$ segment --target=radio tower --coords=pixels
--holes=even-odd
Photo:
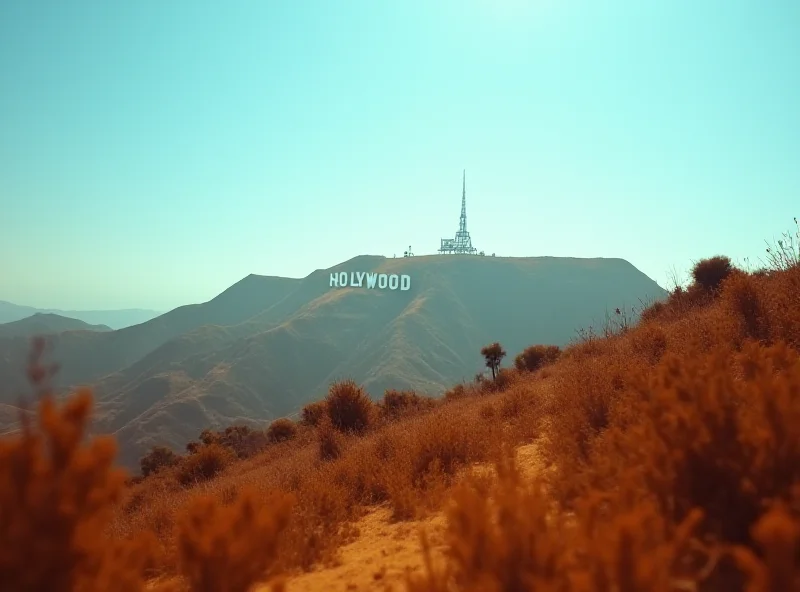
[[[477,254],[477,249],[472,246],[470,234],[467,230],[466,199],[465,178],[465,171],[464,169],[462,183],[462,197],[461,212],[458,231],[457,231],[454,239],[446,238],[441,238],[441,245],[438,251],[441,254]]]

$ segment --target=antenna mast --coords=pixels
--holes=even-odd
[[[441,245],[438,252],[441,254],[477,254],[477,249],[472,246],[471,238],[467,229],[466,198],[465,171],[464,169],[462,180],[462,198],[461,211],[458,231],[457,231],[454,239],[446,238],[441,239]]]

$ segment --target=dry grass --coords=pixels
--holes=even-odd
[[[457,385],[438,401],[391,390],[376,404],[353,381],[336,382],[325,400],[304,408],[301,422],[277,421],[264,432],[242,428],[205,433],[177,460],[162,450],[152,453],[147,477],[127,486],[125,474],[113,467],[114,440],[83,438],[91,405],[91,394],[80,390],[59,407],[48,393],[47,374],[36,357],[29,372],[39,396],[39,422],[0,442],[1,496],[0,590],[141,590],[146,578],[163,575],[174,589],[244,591],[259,582],[336,563],[338,549],[359,535],[353,525],[370,506],[381,506],[394,521],[416,519],[447,505],[446,557],[406,583],[410,591],[666,591],[680,590],[774,592],[800,591],[800,299],[800,267],[748,274],[719,259],[697,264],[694,284],[646,310],[641,322],[598,337],[592,332],[562,351],[536,345],[520,355],[517,369],[500,369],[495,379]],[[549,468],[533,481],[521,475],[508,451],[536,438]],[[464,469],[491,460],[496,474],[464,477]]]

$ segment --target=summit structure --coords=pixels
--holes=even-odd
[[[455,235],[455,238],[442,238],[440,249],[437,251],[441,254],[460,254],[473,255],[477,253],[477,249],[472,246],[471,238],[467,228],[466,201],[465,176],[464,170],[462,182],[462,201],[459,228]]]

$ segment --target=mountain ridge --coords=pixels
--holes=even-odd
[[[162,314],[162,312],[145,309],[93,310],[65,310],[50,308],[39,308],[16,304],[0,299],[0,325],[20,320],[36,314],[53,314],[82,321],[91,325],[105,325],[115,330],[145,322]]]
[[[250,274],[206,303],[187,305],[136,326],[88,337],[71,331],[54,337],[53,358],[63,366],[59,387],[91,383],[98,401],[97,429],[118,434],[123,462],[132,466],[151,445],[160,444],[181,448],[205,427],[218,428],[235,421],[257,425],[295,412],[306,403],[321,397],[331,380],[353,377],[377,398],[386,388],[413,389],[433,396],[482,370],[479,348],[491,341],[501,341],[511,357],[532,343],[567,344],[577,329],[601,322],[605,311],[646,300],[661,299],[667,293],[625,259],[463,257],[454,255],[393,258],[362,255],[299,279]],[[411,279],[409,290],[330,286],[330,275],[343,272],[408,275]],[[0,379],[13,371],[9,359],[16,361],[19,388],[25,351],[20,347],[12,357],[7,340],[0,340]],[[0,392],[0,403],[13,403],[9,392]]]
[[[28,317],[14,321],[0,324],[0,338],[29,338],[35,335],[48,335],[71,331],[89,331],[104,332],[113,331],[110,327],[103,325],[92,325],[80,320],[51,313],[36,313]]]

